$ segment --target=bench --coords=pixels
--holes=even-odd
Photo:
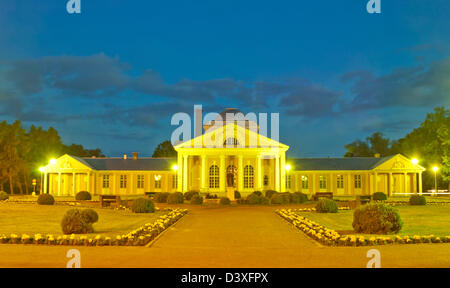
[[[369,195],[357,195],[356,198],[357,203],[361,204],[362,205],[369,203],[371,200],[371,196]]]
[[[102,208],[103,207],[107,207],[111,205],[111,203],[115,203],[117,207],[118,206],[120,205],[120,196],[114,195],[100,195],[100,200]]]
[[[313,196],[312,198],[314,202],[315,201],[316,201],[320,199],[320,198],[324,198],[333,199],[333,193],[331,192],[316,192]]]
[[[145,192],[145,194],[144,192],[145,196],[150,197],[148,198],[153,199],[155,194],[157,193],[155,192]]]

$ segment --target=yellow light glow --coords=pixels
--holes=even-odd
[[[435,166],[431,169],[435,172],[436,172],[440,169],[436,166]]]
[[[177,171],[179,169],[178,165],[173,165],[172,169],[175,171]]]
[[[157,181],[161,180],[162,176],[160,175],[155,175],[154,177],[156,181]]]
[[[39,170],[40,172],[44,172],[45,171],[45,167],[40,167]]]
[[[290,164],[286,164],[285,168],[287,171],[291,170],[291,165]]]
[[[415,165],[417,165],[419,161],[417,158],[414,158],[410,161]]]
[[[52,159],[48,162],[52,165],[55,165],[57,163],[56,159]]]

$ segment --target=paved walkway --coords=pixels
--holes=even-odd
[[[194,209],[174,226],[168,230],[149,248],[137,247],[77,247],[81,251],[82,267],[365,267],[368,260],[365,255],[369,249],[376,248],[381,251],[381,266],[386,267],[450,267],[450,244],[390,245],[375,247],[327,247],[321,246],[275,214],[273,207],[240,207],[221,207]],[[71,248],[66,246],[0,245],[0,267],[65,267],[67,260],[65,253]]]

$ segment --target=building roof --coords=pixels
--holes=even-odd
[[[296,171],[303,171],[326,170],[332,171],[335,170],[371,170],[385,162],[393,157],[394,156],[380,157],[381,158],[373,157],[363,157],[329,158],[291,158],[287,161],[293,166],[292,169]]]
[[[171,171],[174,164],[176,164],[177,160],[176,158],[140,158],[136,159],[128,158],[130,159],[116,158],[84,158],[73,156],[72,157],[85,165],[95,170],[103,170],[144,171]]]

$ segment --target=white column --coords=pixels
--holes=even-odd
[[[87,192],[90,192],[90,172],[87,172]]]
[[[286,172],[285,165],[286,167],[285,158],[285,152],[283,151],[280,158],[280,168],[281,176],[280,174],[281,179],[280,184],[281,182],[281,192],[286,192]]]
[[[206,155],[201,155],[201,185],[200,190],[201,192],[205,192],[206,190]]]
[[[378,191],[378,174],[376,171],[374,174],[374,182],[373,189],[373,193],[378,192],[377,189]]]
[[[238,191],[242,193],[243,187],[243,157],[242,155],[238,155]]]
[[[176,171],[177,175],[177,184],[176,191],[178,192],[182,192],[183,190],[183,173],[183,160],[182,155],[179,151],[177,154],[177,162],[178,170]]]
[[[76,175],[74,171],[72,174],[72,191],[73,195],[76,195],[76,189],[75,191],[76,187],[75,183],[76,179]]]
[[[257,155],[256,159],[257,163],[257,179],[256,190],[261,191],[262,191],[263,186],[262,183],[262,167],[261,163],[262,159],[261,160],[261,155]]]
[[[183,188],[183,192],[187,192],[188,190],[188,159],[188,155],[183,155],[183,182],[182,180]]]
[[[402,192],[407,193],[408,193],[407,180],[407,174],[408,173],[404,172],[404,191]]]
[[[278,192],[280,192],[280,159],[279,155],[276,155],[275,162],[275,190]]]
[[[60,196],[61,196],[61,172],[58,172],[58,190],[57,195]]]
[[[226,178],[226,174],[225,159],[225,155],[220,155],[220,163],[219,174],[220,172],[219,183],[220,191],[223,192],[225,192],[226,188],[225,189]]]
[[[389,172],[389,176],[388,195],[391,196],[392,196],[393,188],[393,176],[392,172]]]
[[[47,172],[44,172],[44,185],[43,194],[47,194],[48,192],[48,179],[47,181],[48,176]]]
[[[423,191],[422,190],[422,172],[419,173],[418,181],[419,183],[418,182],[419,188],[419,192],[421,195]]]

